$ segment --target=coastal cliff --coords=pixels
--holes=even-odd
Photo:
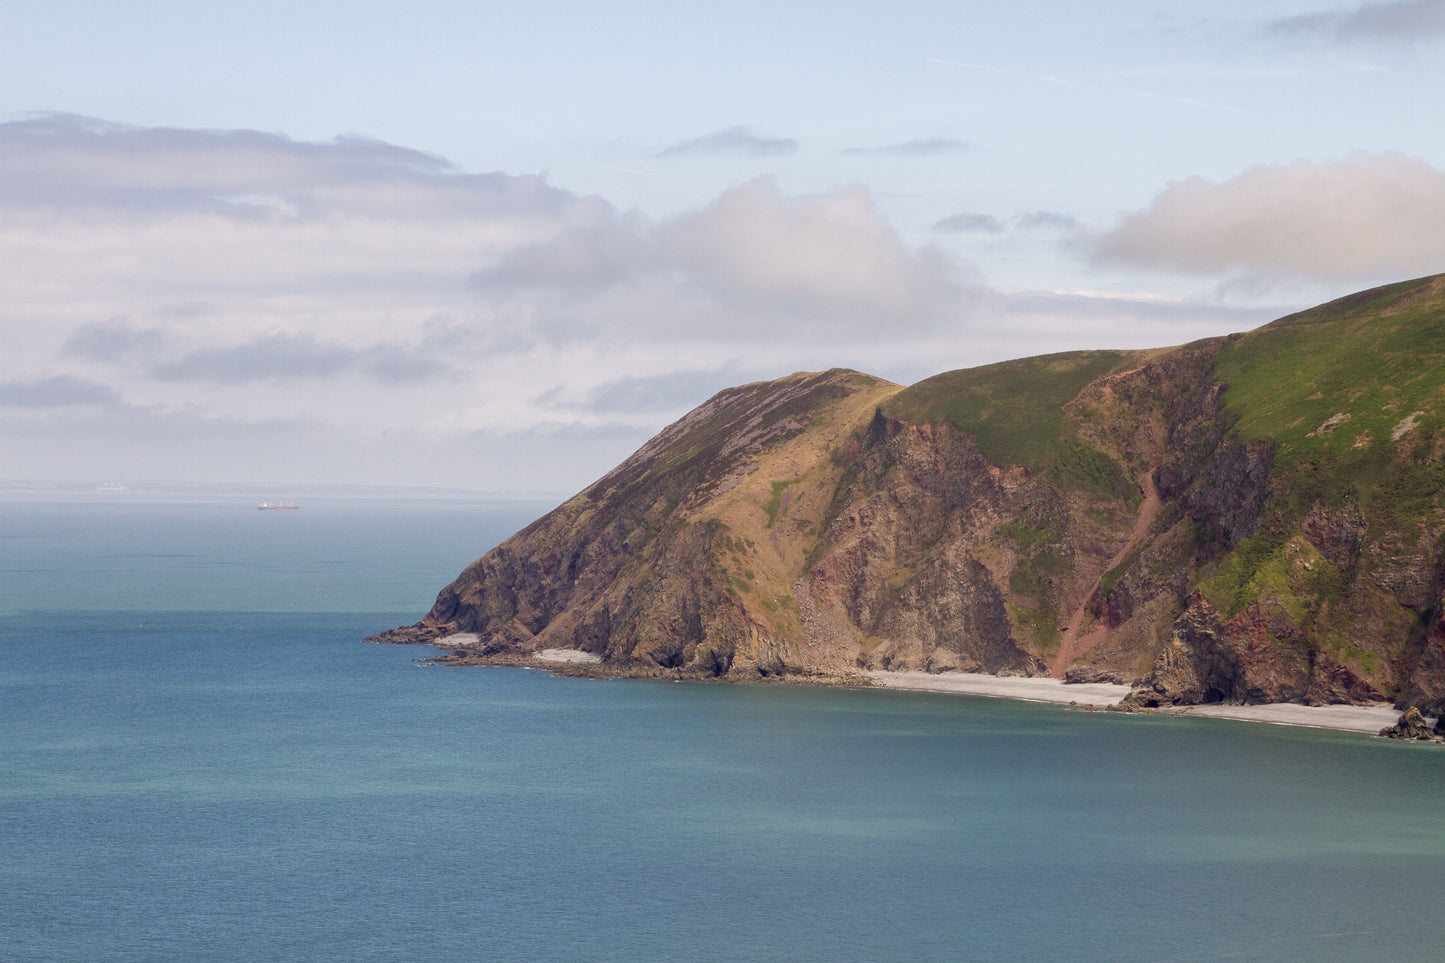
[[[597,483],[474,562],[446,589],[422,621],[372,638],[444,645],[458,663],[518,664],[549,648],[580,650],[599,659],[589,670],[613,675],[797,681],[846,679],[864,670],[971,671],[1130,683],[1129,704],[1140,707],[1226,702],[1393,703],[1439,715],[1445,703],[1445,275],[1365,291],[1245,333],[1164,350],[1071,352],[951,372],[905,388],[855,371],[804,373],[723,391],[669,427]]]

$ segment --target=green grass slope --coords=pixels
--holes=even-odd
[[[1445,477],[1445,453],[1441,449],[1445,424],[1445,274],[1370,290],[1288,317],[1236,339],[1220,353],[1215,369],[1227,388],[1224,405],[1241,440],[1271,440],[1283,514],[1307,511],[1313,503],[1331,510],[1349,504],[1365,512],[1372,538],[1410,538],[1439,518]]]
[[[1396,440],[1392,436],[1412,414],[1415,428],[1438,428],[1445,403],[1445,274],[1369,290],[1293,315],[1236,338],[1220,352],[1215,371],[1227,386],[1225,405],[1242,440],[1273,440],[1277,465],[1318,457],[1353,458],[1356,451],[1385,448]]]
[[[1079,351],[1035,357],[944,373],[919,382],[894,396],[882,407],[885,415],[914,423],[948,423],[972,436],[991,463],[1005,467],[1018,465],[1050,473],[1067,484],[1108,496],[1130,498],[1136,489],[1124,470],[1114,459],[1083,441],[1064,407],[1088,385],[1102,377],[1135,367],[1148,353],[1128,351]]]
[[[1436,537],[1445,530],[1445,274],[1369,290],[1293,315],[1231,340],[1216,358],[1215,371],[1227,388],[1223,403],[1233,431],[1242,441],[1268,441],[1274,449],[1271,489],[1258,532],[1232,552],[1200,588],[1227,616],[1258,600],[1277,605],[1318,642],[1353,645],[1363,624],[1392,636],[1391,619],[1415,619],[1422,634],[1434,618],[1439,593],[1422,583],[1414,593],[1397,590],[1409,559],[1429,560]],[[1333,560],[1300,560],[1301,534],[1336,544]],[[1393,610],[1391,595],[1407,609],[1387,618],[1371,618],[1367,609]]]

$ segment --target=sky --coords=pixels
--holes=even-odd
[[[941,371],[1061,350],[1166,346],[1240,330],[1367,286],[1445,271],[1445,0],[1203,2],[827,3],[476,3],[73,2],[0,8],[0,480],[431,486],[494,492],[576,492],[673,420],[726,386],[841,365],[906,384]]]

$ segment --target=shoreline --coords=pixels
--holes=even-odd
[[[1090,704],[1112,707],[1122,701],[1132,689],[1128,685],[1105,683],[1069,683],[1049,677],[998,676],[982,673],[948,673],[936,674],[917,671],[902,672],[871,670],[865,674],[880,687],[1001,698],[1058,704]]]
[[[978,673],[952,673],[936,675],[922,672],[887,672],[874,670],[867,673],[879,686],[896,689],[966,695],[1081,706],[1090,705],[1107,708],[1118,705],[1131,690],[1130,686],[1105,683],[1069,683],[1046,677],[1001,677]],[[1252,705],[1230,705],[1215,703],[1192,706],[1165,707],[1155,711],[1174,715],[1341,731],[1374,735],[1398,722],[1402,713],[1388,704],[1310,706],[1291,703],[1272,703]]]
[[[1139,710],[1115,709],[1132,690],[1132,686],[1109,683],[1069,683],[1049,677],[999,676],[981,673],[935,673],[869,670],[855,676],[813,680],[778,678],[773,683],[876,687],[899,690],[999,698],[1109,711],[1133,711],[1329,730],[1374,735],[1398,723],[1403,713],[1389,704],[1312,706],[1290,703],[1231,705],[1220,703]],[[520,657],[483,657],[474,662],[439,657],[434,661],[455,664],[529,667],[567,676],[656,678],[660,676],[631,676],[603,666],[598,655],[573,649],[549,648]],[[466,648],[478,643],[475,634],[457,633],[424,644],[440,648]]]

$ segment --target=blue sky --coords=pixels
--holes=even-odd
[[[1368,285],[1445,270],[1445,0],[1368,3],[1093,3],[715,4],[698,13],[675,4],[480,4],[60,3],[0,11],[0,439],[9,478],[337,482],[565,491],[582,487],[665,424],[724,385],[844,364],[905,383],[938,371],[1058,349],[1165,345],[1236,330]]]

